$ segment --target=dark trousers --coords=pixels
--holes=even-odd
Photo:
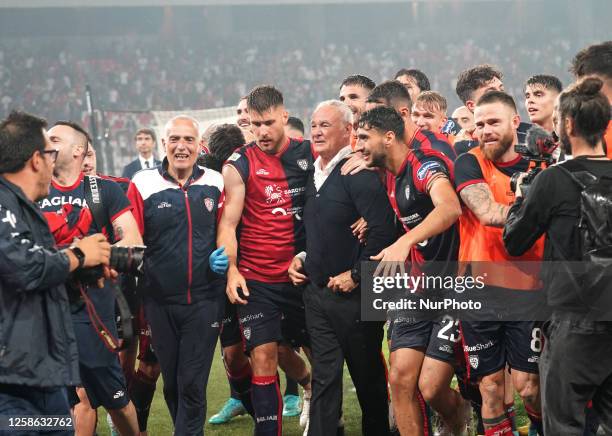
[[[0,435],[15,436],[25,436],[42,434],[52,436],[65,436],[74,435],[74,428],[70,412],[66,388],[62,387],[52,388],[40,388],[21,385],[14,385],[0,384],[0,415],[8,417],[20,417],[32,415],[39,416],[63,416],[70,419],[70,427],[65,429],[51,430],[46,430],[41,427],[36,429],[20,431],[16,428],[9,429],[7,426],[4,430],[0,429]],[[5,417],[4,424],[9,423]]]
[[[148,298],[145,302],[145,313],[150,325],[154,350],[160,363],[164,384],[164,397],[174,424],[176,435],[203,435],[204,421],[206,414],[206,388],[222,317],[222,299],[199,302],[188,305],[161,305]]]
[[[310,411],[309,436],[327,436],[336,434],[338,421],[341,414],[343,369],[345,359],[355,387],[362,413],[362,431],[364,435],[380,436],[389,435],[387,377],[381,349],[383,334],[383,322],[361,322],[360,317],[360,296],[359,292],[349,293],[334,293],[330,289],[310,284],[304,293],[307,329],[310,337],[313,360],[312,377],[313,390]]]
[[[612,434],[612,323],[594,322],[584,320],[556,317],[544,327],[545,341],[540,363],[543,416],[545,435],[582,436],[585,428],[585,406],[592,399],[594,409],[600,418],[600,425],[608,435]]]

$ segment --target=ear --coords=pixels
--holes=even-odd
[[[575,124],[573,118],[569,117],[565,117],[563,120],[565,130],[567,135],[570,136],[574,136],[575,128]]]
[[[445,116],[441,119],[441,124],[439,130],[443,130],[442,129],[447,122],[449,117]]]
[[[404,106],[399,108],[399,112],[401,116],[403,119],[407,119],[410,118],[411,112],[410,108]]]
[[[392,143],[396,137],[394,132],[390,131],[389,131],[385,133],[384,138],[384,143],[385,147],[389,147]]]
[[[73,146],[73,156],[74,158],[78,158],[85,157],[85,150],[84,146],[79,144],[80,145],[77,145]]]
[[[283,121],[283,125],[287,125],[288,119],[289,116],[287,111],[285,110],[284,109],[282,116]]]
[[[515,130],[518,129],[519,126],[521,121],[520,119],[520,115],[516,114],[512,117],[512,125]]]
[[[168,153],[167,146],[165,139],[166,138],[162,138],[161,140],[162,146],[166,154]]]
[[[37,150],[25,164],[26,167],[30,166],[30,167],[33,171],[34,172],[40,172],[45,164],[44,160],[44,156],[39,152]]]
[[[472,113],[474,113],[476,103],[472,100],[467,100],[465,103],[466,108]]]

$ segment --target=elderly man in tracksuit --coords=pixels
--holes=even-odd
[[[216,250],[217,215],[223,196],[223,179],[219,172],[196,166],[199,148],[199,127],[197,121],[187,116],[177,116],[167,123],[163,140],[167,155],[161,166],[139,172],[132,180],[134,186],[129,195],[136,206],[135,215],[140,226],[146,248],[145,255],[144,300],[145,313],[151,327],[153,346],[160,362],[164,385],[164,396],[174,424],[176,435],[203,435],[204,419],[206,412],[206,388],[224,307],[223,287],[216,284],[227,269],[227,259],[222,248]]]

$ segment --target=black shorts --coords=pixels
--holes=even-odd
[[[428,347],[431,335],[433,322],[429,321],[417,321],[407,316],[405,312],[398,311],[388,313],[390,323],[388,331],[388,336],[391,342],[389,347],[390,353],[402,348],[410,348],[425,352]],[[389,336],[389,330],[391,333]]]
[[[432,327],[431,335],[425,355],[429,357],[438,360],[448,363],[456,369],[460,365],[461,359],[461,339],[459,325],[459,321],[448,318],[440,321],[434,321]]]
[[[305,312],[302,296],[303,288],[297,288],[289,283],[280,283],[268,284],[253,280],[247,280],[247,285],[250,292],[247,305],[236,305],[245,346],[247,352],[260,345],[273,342],[284,342],[294,347],[305,346],[309,344],[305,321]]]
[[[121,409],[129,403],[125,378],[117,355],[106,348],[101,339],[95,331],[90,323],[82,323],[74,322],[74,326],[79,356],[79,366],[82,385],[85,389],[92,407],[96,408],[100,406],[110,410]],[[109,321],[106,325],[114,336],[116,334],[116,328],[113,322]]]
[[[226,297],[225,306],[225,310],[224,317],[222,321],[222,327],[220,335],[220,341],[222,348],[232,346],[243,342],[243,340],[240,328],[236,305],[232,304]]]
[[[492,321],[490,322],[461,322],[461,330],[468,378],[473,379],[492,374],[502,369],[508,364],[510,368],[529,373],[537,374],[539,358],[542,346],[541,323],[529,321],[510,321],[498,322]]]

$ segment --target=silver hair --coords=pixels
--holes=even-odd
[[[167,136],[170,126],[175,122],[179,120],[184,120],[192,122],[198,133],[197,137],[199,141],[200,131],[200,124],[196,119],[191,116],[185,114],[181,114],[171,118],[171,119],[166,122],[164,129],[164,136]]]
[[[329,99],[331,100],[326,100],[319,103],[316,107],[313,113],[326,106],[330,106],[336,108],[341,114],[344,121],[349,124],[353,124],[353,116],[352,112],[346,103],[333,99]]]

